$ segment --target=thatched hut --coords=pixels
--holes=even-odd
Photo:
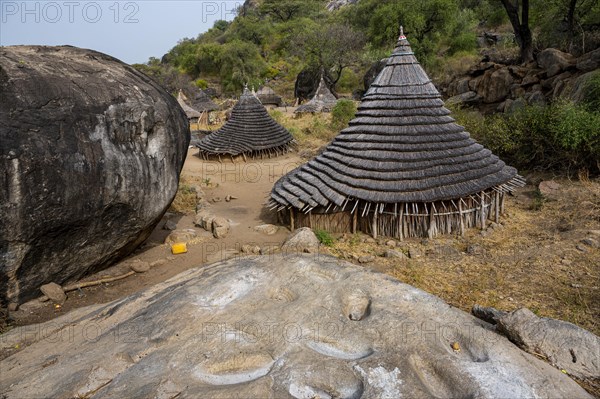
[[[180,90],[177,97],[177,100],[180,106],[184,111],[186,115],[189,122],[190,123],[198,123],[198,122],[202,115],[201,113],[187,104],[185,100],[186,98],[182,91]]]
[[[306,103],[299,106],[294,112],[299,114],[304,113],[312,113],[331,112],[331,111],[337,102],[337,98],[332,94],[327,85],[322,74],[319,85],[315,94],[311,100]]]
[[[196,145],[199,149],[199,156],[206,159],[212,156],[220,158],[229,154],[232,158],[241,154],[246,160],[246,156],[255,157],[276,156],[287,152],[294,141],[290,133],[273,119],[267,112],[265,108],[255,96],[246,88],[240,99],[233,108],[231,118],[220,129],[204,138]]]
[[[199,89],[193,93],[193,99],[189,102],[194,109],[198,110],[201,114],[198,123],[203,124],[207,124],[211,123],[211,112],[219,110],[219,106],[213,102],[210,98],[202,89]]]
[[[280,107],[282,103],[282,98],[278,95],[277,95],[273,89],[267,86],[262,86],[256,94],[257,97],[263,105],[267,108],[273,108]]]
[[[497,220],[503,211],[505,194],[525,183],[515,169],[510,167],[473,139],[454,121],[436,89],[416,59],[405,37],[401,35],[392,55],[363,98],[355,118],[350,123],[319,156],[292,171],[276,182],[271,194],[271,207],[278,210],[281,222],[291,225],[292,229],[305,226],[335,232],[364,232],[376,237],[380,235],[399,238],[410,237],[431,237],[441,234],[464,233],[465,229],[476,226],[485,227],[488,219]]]

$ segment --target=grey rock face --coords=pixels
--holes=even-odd
[[[147,238],[174,198],[189,139],[189,129],[185,115],[174,98],[143,74],[113,58],[94,51],[68,47],[11,46],[0,48],[0,166],[2,172],[0,186],[0,301],[21,302],[36,296],[41,285],[53,281],[60,284],[101,269],[128,254]]]
[[[303,227],[295,230],[286,240],[282,246],[281,250],[284,252],[317,252],[321,243],[315,234],[311,229],[307,227]]]
[[[511,340],[528,352],[537,353],[544,356],[559,369],[563,369],[571,375],[583,380],[594,381],[600,386],[600,338],[588,331],[567,322],[546,318],[539,317],[525,307],[497,318],[497,328]]]
[[[575,59],[571,54],[565,53],[557,49],[552,48],[548,48],[541,51],[537,56],[537,62],[539,67],[547,71],[548,76],[554,76],[572,66],[576,63]]]
[[[334,258],[295,254],[287,257],[271,256],[241,258],[187,271],[168,281],[119,301],[77,310],[47,324],[17,328],[2,336],[0,348],[13,347],[19,342],[24,349],[0,362],[0,395],[7,398],[84,396],[142,398],[152,397],[261,398],[273,397],[400,398],[463,397],[492,398],[549,397],[590,397],[578,385],[558,370],[519,349],[503,337],[492,331],[492,326],[450,306],[438,298],[388,277]],[[34,336],[33,331],[43,331],[46,337]]]

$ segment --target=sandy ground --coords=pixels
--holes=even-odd
[[[184,214],[168,213],[158,225],[145,243],[132,255],[110,268],[81,280],[90,281],[105,277],[122,275],[130,270],[128,264],[132,261],[139,260],[151,263],[159,261],[164,263],[153,267],[148,272],[136,274],[121,280],[70,292],[67,301],[58,309],[53,303],[34,300],[22,305],[19,310],[11,313],[15,325],[23,325],[47,321],[70,310],[87,305],[112,301],[156,284],[190,268],[236,256],[244,244],[257,245],[262,248],[281,245],[291,231],[281,226],[278,232],[271,236],[254,231],[255,226],[269,223],[276,224],[276,214],[270,212],[265,205],[274,182],[283,175],[303,162],[294,152],[277,158],[235,163],[225,159],[222,163],[201,160],[197,155],[197,149],[189,149],[182,173],[182,179],[186,184],[202,186],[212,214],[232,220],[231,232],[225,239],[215,239],[212,234],[194,226],[195,214],[191,212]],[[188,246],[188,253],[172,256],[170,247],[163,242],[171,232],[162,228],[168,219],[177,223],[177,229],[195,229],[199,238]],[[229,202],[224,201],[227,196],[237,197]]]
[[[507,199],[507,212],[499,225],[483,231],[472,229],[463,237],[451,236],[428,240],[412,239],[401,243],[394,240],[390,245],[408,256],[402,259],[387,258],[384,253],[391,248],[386,237],[376,241],[363,234],[333,235],[333,246],[321,248],[323,252],[358,263],[361,257],[372,255],[373,259],[362,266],[394,276],[407,283],[439,296],[452,305],[468,311],[476,303],[505,310],[527,307],[539,315],[566,320],[600,334],[600,249],[584,245],[581,241],[590,237],[600,242],[600,181],[573,181],[562,178],[529,175],[529,185]],[[189,211],[183,214],[168,214],[159,224],[149,239],[129,258],[111,268],[89,277],[85,281],[126,273],[132,260],[161,263],[144,273],[136,274],[125,279],[69,293],[68,299],[59,309],[49,302],[32,301],[11,314],[15,325],[30,324],[48,320],[77,307],[114,300],[165,280],[187,269],[239,255],[239,251],[244,244],[257,245],[262,248],[281,245],[290,231],[282,226],[277,233],[270,236],[254,231],[255,226],[267,223],[276,224],[276,215],[268,210],[265,205],[272,186],[278,178],[304,161],[295,152],[279,158],[233,163],[228,159],[222,163],[202,161],[191,148],[182,173],[182,187],[201,186],[212,213],[232,220],[232,229],[226,239],[214,239],[210,233],[194,226],[195,193]],[[174,256],[164,241],[170,232],[162,228],[168,219],[177,222],[177,229],[195,229],[199,238],[188,246],[188,253]],[[540,181],[550,179],[558,182],[560,188],[552,195],[540,196],[536,189]],[[225,201],[226,196],[237,197],[229,202]]]

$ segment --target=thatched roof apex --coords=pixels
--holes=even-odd
[[[312,99],[308,102],[299,106],[295,111],[295,113],[308,113],[331,112],[331,111],[337,102],[337,98],[332,94],[327,85],[322,74],[320,82],[316,92]]]
[[[222,128],[201,140],[197,145],[201,153],[208,155],[237,155],[248,153],[257,153],[277,148],[285,148],[292,143],[294,139],[286,129],[273,120],[259,100],[246,88],[240,99],[233,108],[231,117]]]
[[[377,77],[363,98],[355,118],[326,148],[322,154],[284,176],[275,185],[271,195],[273,204],[308,209],[316,207],[343,206],[349,201],[356,200],[372,203],[385,204],[419,202],[431,202],[463,198],[491,188],[504,190],[518,177],[516,169],[510,167],[473,139],[451,117],[435,87],[416,59],[406,38],[402,34],[385,67]]]
[[[282,102],[281,96],[277,95],[271,87],[267,86],[262,86],[256,93],[257,98],[260,100],[263,105],[273,105],[280,106]]]
[[[178,94],[177,100],[179,104],[186,114],[187,118],[190,119],[196,119],[201,117],[201,113],[193,108],[187,104],[185,100],[186,98],[182,91],[180,90]]]
[[[209,112],[218,110],[219,106],[213,102],[210,98],[202,89],[198,89],[194,94],[194,98],[191,102],[192,105],[201,112]]]

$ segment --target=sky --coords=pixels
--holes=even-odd
[[[235,9],[243,4],[245,0],[220,0],[216,1],[198,0],[148,0],[128,1],[106,0],[85,1],[69,0],[46,1],[0,0],[0,45],[69,45],[97,50],[115,57],[127,63],[144,63],[151,57],[160,58],[185,37],[193,38],[206,31],[219,19],[232,20],[235,15]]]

